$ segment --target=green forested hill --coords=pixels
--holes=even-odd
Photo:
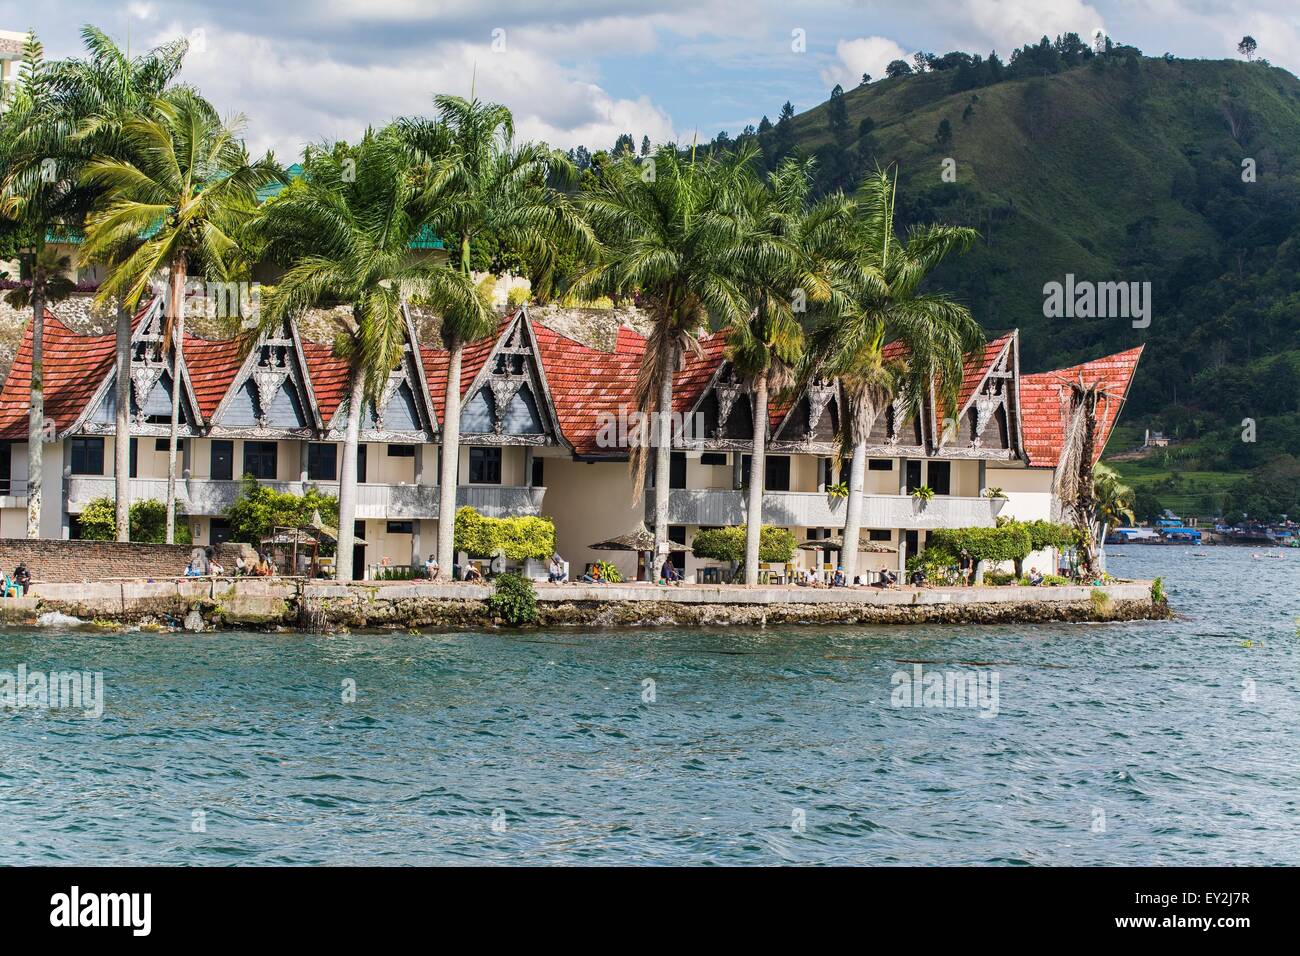
[[[828,102],[758,134],[769,163],[790,147],[818,155],[824,188],[849,187],[863,169],[895,163],[900,171],[899,205],[906,221],[936,220],[976,226],[984,237],[977,249],[944,265],[935,282],[967,303],[989,332],[1020,327],[1026,371],[1063,365],[1145,342],[1148,346],[1126,414],[1126,425],[1162,429],[1181,441],[1172,456],[1187,470],[1246,471],[1300,448],[1300,79],[1264,63],[1143,57],[1133,53],[1093,58],[1059,72],[1006,78],[970,89],[970,75],[951,69],[894,77],[833,95]],[[1152,283],[1151,327],[1136,331],[1125,318],[1045,318],[1043,285],[1069,273],[1079,280]],[[1241,442],[1242,418],[1257,419],[1257,442]],[[941,179],[944,158],[955,160],[955,183]],[[1255,182],[1243,182],[1243,160],[1254,160]]]

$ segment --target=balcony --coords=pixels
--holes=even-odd
[[[0,480],[0,508],[25,508],[27,504],[27,483],[25,479],[13,479],[5,478]]]
[[[865,495],[862,527],[919,530],[944,527],[993,527],[1004,500],[972,497],[936,496],[922,507],[908,495]],[[747,493],[723,489],[671,489],[669,496],[669,521],[673,524],[712,526],[739,525],[746,521]],[[831,498],[823,492],[769,492],[764,495],[764,523],[787,527],[839,527],[844,524],[847,498]],[[647,491],[646,520],[653,520],[653,493]]]
[[[399,520],[436,519],[439,513],[438,487],[425,485],[360,483],[357,487],[357,518]],[[482,485],[461,485],[457,493],[457,506],[472,506],[484,516],[499,517],[540,514],[546,488]],[[241,490],[242,481],[191,478],[177,482],[177,496],[182,512],[194,516],[214,517],[224,515]],[[69,513],[80,513],[92,499],[116,495],[113,476],[74,476],[69,479]],[[167,479],[130,479],[130,492],[133,501],[149,498],[166,500]],[[338,496],[338,482],[263,481],[259,484],[282,492],[301,494],[313,484],[324,494]]]

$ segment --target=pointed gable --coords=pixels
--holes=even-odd
[[[967,356],[954,413],[949,413],[936,389],[931,405],[933,412],[931,424],[936,451],[946,456],[1004,458],[1014,457],[1020,448],[1018,406],[1018,333],[1014,331],[989,341],[982,349]]]
[[[311,375],[296,328],[291,321],[285,320],[277,329],[264,333],[252,344],[211,416],[211,434],[220,437],[251,436],[277,438],[311,438],[322,427],[312,386]]]
[[[1023,425],[1025,455],[1031,467],[1056,467],[1065,444],[1065,424],[1069,415],[1071,385],[1081,381],[1088,385],[1099,385],[1102,393],[1099,401],[1094,461],[1099,460],[1125,402],[1144,347],[1139,347],[1064,369],[1026,375],[1021,378],[1019,398]]]

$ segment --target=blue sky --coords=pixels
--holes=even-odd
[[[1257,37],[1260,57],[1300,72],[1300,6],[1293,0],[1253,0],[1248,6],[1203,0],[852,0],[781,3],[764,0],[558,0],[530,3],[513,0],[325,0],[268,5],[259,0],[132,0],[120,4],[78,0],[0,0],[0,29],[37,29],[51,57],[75,55],[79,48],[78,27],[89,21],[137,49],[183,34],[193,38],[184,76],[226,112],[246,114],[246,135],[253,149],[273,148],[287,162],[308,142],[353,137],[397,115],[430,112],[433,92],[477,93],[514,109],[519,135],[562,146],[609,147],[621,131],[659,141],[737,132],[790,100],[800,112],[823,100],[836,82],[854,86],[864,71],[879,77],[887,60],[922,50],[1008,51],[1042,35],[1073,30],[1086,38],[1097,28],[1152,55],[1219,58],[1232,56],[1244,32]]]

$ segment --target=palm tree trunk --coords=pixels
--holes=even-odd
[[[768,384],[766,374],[760,374],[754,384],[754,424],[746,534],[745,581],[746,585],[756,585],[758,580],[762,519],[762,509],[765,479],[765,445],[768,410]]]
[[[444,400],[444,417],[441,438],[442,457],[439,480],[439,506],[438,559],[441,571],[450,580],[455,562],[455,544],[454,527],[458,478],[459,448],[459,425],[461,400],[460,383],[463,352],[462,342],[450,342],[448,374]]]
[[[675,347],[671,343],[666,346],[661,357],[659,386],[658,409],[659,426],[656,436],[655,483],[654,494],[654,521],[655,553],[652,574],[661,568],[667,554],[669,495],[671,478],[672,430],[671,424],[672,404],[673,370],[675,363]]]
[[[116,404],[115,427],[115,462],[114,466],[117,540],[121,542],[129,541],[130,488],[129,484],[130,438],[129,431],[131,315],[123,303],[118,304],[116,335]]]
[[[42,479],[42,444],[44,428],[43,373],[43,335],[45,302],[43,278],[34,267],[32,275],[32,306],[33,310],[28,453],[28,510],[27,537],[31,539],[40,538]]]
[[[353,368],[351,384],[339,482],[339,520],[336,559],[336,580],[346,583],[352,580],[355,534],[359,434],[362,410],[364,402],[364,376],[361,369]]]
[[[846,583],[852,584],[857,571],[858,547],[861,528],[864,499],[864,488],[866,461],[866,440],[854,444],[850,468],[848,496],[843,536],[844,540],[839,563],[843,569]]]
[[[175,521],[178,437],[183,343],[184,336],[186,261],[182,256],[173,264],[170,278],[171,288],[173,368],[172,375],[171,416],[169,430],[168,465],[168,477],[166,501],[166,543],[175,544]]]

